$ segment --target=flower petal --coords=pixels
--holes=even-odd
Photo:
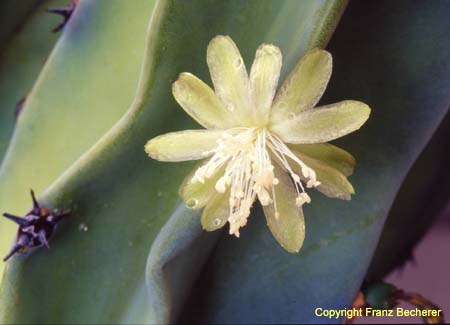
[[[294,69],[286,79],[276,96],[271,112],[271,121],[277,123],[286,119],[291,115],[295,115],[305,110],[313,108],[321,98],[325,90],[331,75],[332,69],[332,58],[330,53],[324,50],[318,49],[313,49],[305,54]]]
[[[327,143],[319,143],[317,144],[301,144],[291,145],[287,146],[292,150],[295,150],[301,153],[310,157],[318,160],[336,169],[346,176],[352,175],[355,164],[356,164],[355,159],[352,155],[343,149],[331,144]]]
[[[218,180],[223,174],[224,168],[219,170],[210,178],[205,179],[204,183],[198,182],[199,181],[193,182],[192,181],[196,171],[200,166],[197,166],[184,180],[179,190],[179,194],[188,208],[196,210],[204,207],[212,197],[216,191],[215,190],[215,185]]]
[[[182,108],[201,125],[206,128],[217,129],[224,129],[235,126],[237,125],[230,111],[227,110],[223,105],[212,89],[206,84],[195,76],[189,73],[181,73],[177,81],[174,82],[172,86],[172,91],[175,98]]]
[[[289,252],[298,252],[302,246],[305,235],[305,226],[303,213],[301,208],[297,207],[295,203],[297,195],[294,187],[288,175],[276,165],[275,168],[275,175],[279,180],[279,184],[274,185],[276,205],[279,214],[277,218],[275,211],[274,204],[263,206],[264,213],[269,227],[274,237],[285,250]]]
[[[229,36],[223,36],[219,35],[212,39],[208,46],[207,53],[207,61],[216,93],[227,109],[237,115],[241,125],[245,125],[252,121],[252,108],[250,104],[250,100],[249,81],[247,71],[240,53],[236,45]]]
[[[253,64],[250,73],[250,89],[255,112],[258,122],[266,123],[268,120],[272,103],[276,90],[280,74],[282,62],[282,55],[280,49],[274,45],[266,44],[262,44],[257,50]]]
[[[327,196],[332,198],[336,198],[346,200],[351,200],[351,195],[355,193],[352,185],[343,174],[336,169],[319,160],[309,157],[297,151],[293,151],[307,166],[313,169],[316,173],[317,179],[321,184],[316,188],[321,192]],[[301,170],[296,164],[292,164],[293,170],[301,176]]]
[[[215,193],[210,201],[209,201],[204,210],[201,217],[201,222],[203,229],[209,231],[213,231],[222,228],[226,223],[228,219],[230,213],[229,198],[230,193],[228,191],[224,193]]]
[[[208,152],[217,145],[217,141],[224,132],[223,131],[205,130],[185,130],[187,131],[174,132],[162,135],[149,140],[145,146],[145,150],[151,158],[161,161],[169,161],[174,162],[203,159],[213,154]]]
[[[311,143],[323,143],[341,137],[358,129],[365,123],[369,116],[370,112],[370,108],[366,104],[356,101],[348,100],[337,103],[305,111],[299,114],[292,119],[288,119],[275,125],[271,125],[271,131],[278,135],[284,142],[297,144],[300,143],[306,144]]]

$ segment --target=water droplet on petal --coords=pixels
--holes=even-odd
[[[192,209],[196,207],[198,204],[198,200],[194,199],[189,199],[186,203],[187,207]]]
[[[237,69],[240,69],[242,67],[243,63],[243,62],[242,58],[239,58],[235,59],[234,63],[234,67]]]
[[[278,105],[279,108],[283,110],[285,110],[287,107],[287,103],[284,101],[280,101]]]
[[[232,104],[228,104],[226,107],[228,111],[233,112],[235,110],[235,106]]]
[[[215,228],[216,227],[218,227],[222,224],[222,220],[218,218],[216,218],[213,223],[214,223]]]
[[[294,113],[289,113],[288,116],[289,121],[290,120],[294,120],[296,116],[296,114]]]

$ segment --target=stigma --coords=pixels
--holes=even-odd
[[[219,193],[229,193],[229,214],[228,221],[230,225],[229,233],[239,237],[239,229],[246,225],[254,201],[258,199],[263,206],[274,204],[275,218],[280,218],[277,208],[277,199],[274,188],[280,183],[274,172],[274,164],[278,165],[283,171],[288,173],[294,185],[297,194],[295,203],[299,207],[306,203],[310,203],[311,199],[306,192],[302,182],[306,184],[307,188],[315,187],[321,184],[317,180],[315,171],[303,162],[275,135],[265,128],[240,128],[227,129],[217,141],[217,146],[205,154],[211,156],[208,162],[196,170],[195,174],[191,181],[203,183],[208,179],[214,176],[219,172],[224,172],[215,185],[215,190]],[[296,174],[292,167],[293,163],[300,167],[301,175]]]

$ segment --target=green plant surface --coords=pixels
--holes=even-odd
[[[153,136],[170,131],[194,127],[193,122],[176,104],[170,93],[172,83],[181,71],[191,71],[206,81],[206,47],[211,38],[219,34],[229,34],[240,47],[245,61],[249,64],[258,45],[263,42],[272,42],[280,47],[284,55],[284,76],[308,48],[326,45],[346,5],[346,1],[260,1],[180,1],[158,1],[152,16],[139,86],[132,106],[122,119],[91,148],[66,170],[63,163],[48,167],[52,174],[62,174],[40,198],[44,205],[71,209],[74,215],[62,224],[52,242],[50,250],[41,249],[28,256],[15,257],[8,265],[1,290],[0,322],[23,323],[72,323],[121,322],[125,323],[164,322],[175,319],[188,294],[190,285],[219,233],[207,234],[200,231],[199,216],[181,205],[177,194],[182,178],[191,169],[192,164],[164,164],[148,159],[143,151],[145,142]],[[190,249],[193,240],[199,249],[192,255],[181,257],[189,266],[176,277],[179,267],[167,270],[176,281],[169,284],[183,288],[179,295],[167,290],[166,283],[154,283],[150,277],[146,279],[146,261],[155,238],[168,219],[177,229],[177,235],[173,239],[177,252],[181,247],[178,243],[184,239]],[[20,196],[9,210],[16,203],[16,210],[25,211],[29,206],[27,191],[15,184],[14,193],[1,192],[9,199]],[[174,300],[164,306],[166,310],[154,310],[161,300],[161,294],[173,294]],[[44,111],[55,104],[42,98],[40,110]],[[10,184],[27,183],[16,175],[9,176]],[[75,19],[69,26],[62,38],[76,31]],[[172,247],[169,242],[164,253],[170,264]],[[18,162],[18,157],[9,156],[9,167]],[[96,91],[94,100],[100,100],[105,95]],[[52,58],[57,62],[62,59],[55,50]],[[27,132],[24,127],[16,131],[25,137]],[[78,41],[87,37],[78,31]],[[36,90],[35,96],[40,96],[45,90]],[[57,99],[65,95],[64,91],[58,91]],[[96,53],[84,51],[87,58]],[[81,19],[82,1],[78,19]],[[42,295],[43,282],[46,294]],[[43,180],[40,187],[45,188]]]
[[[86,130],[98,134],[91,144],[67,151],[73,157],[48,168],[47,181],[41,181],[40,192],[48,188],[40,198],[45,206],[71,209],[73,215],[61,225],[48,250],[41,249],[27,256],[16,257],[9,262],[1,288],[0,322],[21,323],[138,323],[143,322],[166,323],[176,321],[230,323],[331,322],[314,316],[314,309],[318,307],[338,309],[348,307],[359,288],[369,266],[388,212],[407,173],[435,131],[449,107],[450,71],[450,46],[446,40],[450,7],[446,1],[421,2],[399,1],[355,1],[350,4],[329,47],[336,67],[323,104],[350,98],[369,103],[373,113],[365,128],[337,143],[355,155],[357,162],[355,173],[350,179],[357,191],[351,202],[343,202],[312,194],[312,204],[305,208],[307,234],[303,249],[296,255],[286,253],[273,239],[258,208],[254,211],[239,240],[221,232],[206,233],[201,230],[198,214],[185,208],[177,197],[178,186],[193,164],[163,164],[146,158],[142,148],[148,139],[160,134],[194,127],[193,123],[172,98],[169,87],[181,71],[190,71],[206,81],[205,51],[209,40],[218,34],[228,34],[235,40],[249,65],[258,45],[265,41],[280,46],[284,56],[283,77],[309,47],[325,45],[345,7],[341,1],[158,1],[152,16],[138,90],[130,108],[117,124],[97,129],[104,120],[99,118],[92,126],[93,113],[85,120]],[[27,170],[19,166],[12,175],[0,174],[0,207],[14,213],[26,211],[30,203],[20,172]],[[7,158],[8,166],[14,166],[27,157],[46,157],[32,146],[48,147],[43,142],[55,139],[40,134],[27,142],[12,142],[19,154]],[[26,128],[19,124],[16,139],[41,125],[31,118]],[[43,98],[35,112],[43,115],[55,102]],[[75,19],[69,26],[60,42],[77,29]],[[81,15],[81,6],[78,19],[82,21],[94,13],[89,9]],[[57,47],[51,58],[57,62],[63,58]],[[80,139],[66,135],[67,144],[76,145]],[[93,104],[105,95],[91,93]],[[2,222],[2,236],[12,236],[12,227],[6,232]],[[46,93],[36,87],[35,97]],[[102,2],[93,1],[90,6],[101,6]],[[97,54],[85,51],[87,59]],[[60,82],[66,70],[59,69]],[[88,147],[107,131],[93,147]],[[6,183],[13,189],[7,193]],[[77,40],[85,39],[82,32]]]
[[[21,27],[9,38],[5,47],[1,47],[0,64],[0,163],[3,158],[14,129],[16,107],[20,101],[26,97],[31,90],[35,81],[59,35],[49,31],[58,23],[61,18],[46,12],[46,8],[56,6],[61,6],[68,2],[64,0],[52,0],[43,2],[35,8],[32,13],[28,14],[24,21],[20,21]],[[6,11],[9,12],[13,9],[17,10],[21,10],[21,6],[12,6]],[[32,1],[19,1],[22,6]],[[2,19],[2,31],[5,30]],[[19,2],[14,1],[15,5]]]
[[[446,0],[432,3],[416,3],[403,0],[395,3],[384,1],[377,4],[371,3],[364,6],[356,4],[349,8],[357,15],[368,18],[369,29],[358,29],[361,24],[358,20],[350,22],[342,33],[337,33],[336,37],[352,31],[357,36],[352,36],[351,40],[363,45],[361,53],[352,55],[348,59],[361,61],[360,66],[367,65],[365,69],[356,70],[352,69],[352,74],[359,78],[368,73],[377,77],[374,82],[364,87],[353,84],[346,86],[372,100],[378,96],[382,97],[387,107],[403,108],[401,114],[410,120],[405,121],[399,116],[386,114],[377,121],[382,129],[378,138],[380,145],[386,145],[385,155],[376,161],[385,166],[384,161],[394,164],[401,164],[400,156],[404,156],[408,153],[406,143],[410,137],[417,136],[417,143],[413,148],[420,154],[414,161],[399,168],[399,175],[403,176],[403,181],[392,203],[387,206],[390,210],[381,235],[376,252],[367,274],[368,280],[379,280],[395,267],[401,265],[407,259],[413,257],[412,249],[417,241],[421,239],[448,200],[449,173],[447,156],[449,137],[448,133],[450,98],[449,90],[450,54],[450,45],[445,40],[450,23],[447,18],[450,13],[450,5]],[[423,136],[416,135],[416,129],[420,124],[424,125],[435,109],[441,111],[439,122],[435,128],[428,128]],[[386,41],[384,47],[370,48],[369,43],[375,44],[382,41],[389,29],[395,30],[395,24],[401,24],[402,28],[394,32]],[[396,151],[387,146],[394,136],[403,141]],[[348,40],[347,45],[349,54],[353,45]],[[343,40],[335,39],[332,44],[338,44]],[[375,64],[367,61],[372,56]],[[391,125],[385,124],[387,118]],[[416,114],[413,118],[409,112]]]
[[[153,3],[145,0],[134,1],[133,7],[120,0],[81,1],[44,66],[23,107],[23,112],[16,124],[16,130],[0,170],[0,211],[22,215],[30,209],[30,200],[27,194],[32,187],[39,194],[46,188],[105,133],[123,114],[134,96],[144,51],[146,30]],[[5,220],[0,220],[0,246],[4,253],[11,244],[15,231],[15,225]],[[16,52],[17,48],[12,48],[10,56],[20,57],[25,54]],[[46,14],[52,17],[52,22],[57,23],[61,18]],[[5,98],[10,101],[0,105],[11,106],[10,95]],[[17,67],[21,62],[15,62],[16,68],[26,70],[26,66]],[[51,34],[49,29],[42,31],[40,27],[38,31]],[[26,37],[33,40],[33,34]],[[128,28],[121,28],[124,23]]]
[[[416,245],[423,237],[448,204],[450,189],[450,172],[448,167],[450,163],[450,156],[444,154],[450,147],[450,113],[447,114],[425,149],[418,158],[409,172],[398,193],[385,224],[378,246],[366,277],[367,282],[379,281],[389,272],[398,267],[402,267],[405,263],[414,261],[414,249]],[[407,227],[409,231],[405,231],[405,225],[409,225],[413,221],[414,227]]]
[[[23,0],[19,1],[13,0],[4,0],[0,2],[0,20],[2,24],[2,28],[0,30],[0,52],[5,45],[16,31],[21,28],[21,25],[26,18],[39,4],[42,0]]]

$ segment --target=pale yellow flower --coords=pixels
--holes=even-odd
[[[315,187],[327,196],[348,200],[355,190],[345,177],[352,173],[355,161],[349,153],[333,145],[324,143],[359,129],[369,117],[370,108],[362,102],[348,100],[326,106],[314,108],[324,92],[332,72],[332,57],[327,51],[319,49],[310,50],[300,61],[276,93],[282,62],[282,56],[279,47],[263,43],[258,49],[249,75],[236,45],[229,36],[216,36],[210,43],[207,50],[207,61],[215,91],[190,73],[182,73],[173,85],[173,96],[187,113],[206,129],[180,131],[159,136],[146,143],[145,150],[155,160],[177,162],[181,161],[207,159],[185,180],[180,189],[180,195],[188,207],[195,209],[204,208],[201,219],[203,228],[210,231],[221,228],[227,221],[230,225],[229,233],[239,237],[239,229],[246,224],[254,201],[258,199],[262,205],[269,227],[277,241],[289,252],[298,252],[302,245],[305,232],[302,205],[311,201],[304,188]]]

